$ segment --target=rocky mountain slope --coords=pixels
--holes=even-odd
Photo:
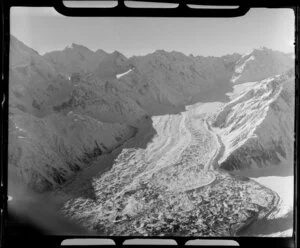
[[[210,57],[199,57],[187,56],[178,52],[167,52],[159,50],[151,54],[140,57],[134,57],[130,59],[134,67],[133,71],[124,76],[120,80],[128,89],[131,94],[134,92],[138,96],[141,103],[145,97],[151,98],[156,102],[166,105],[176,106],[177,107],[182,106],[199,101],[203,102],[208,101],[224,100],[226,98],[225,93],[231,90],[231,85],[229,80],[232,74],[233,68],[231,62],[222,58]]]
[[[258,218],[265,218],[279,202],[279,194],[248,178],[231,174],[223,170],[236,171],[272,167],[291,168],[293,156],[294,79],[293,58],[289,55],[266,49],[257,49],[246,55],[233,54],[220,57],[187,56],[181,53],[158,50],[151,54],[127,58],[118,52],[109,54],[101,50],[94,52],[83,46],[74,44],[61,51],[50,52],[43,56],[11,36],[10,59],[9,134],[9,173],[15,175],[28,186],[38,192],[47,192],[46,196],[61,202],[60,209],[64,215],[101,235],[143,235],[223,236],[234,235],[243,226]]]
[[[244,55],[240,58],[235,66],[235,71],[233,75],[231,80],[234,84],[238,84],[253,81],[259,81],[267,78],[273,76],[281,74],[285,72],[289,69],[293,67],[294,63],[294,59],[291,55],[276,51],[264,47],[259,49],[255,49],[249,53]]]
[[[11,35],[9,75],[10,106],[13,106],[24,112],[26,112],[39,117],[45,116],[49,105],[61,100],[71,91],[71,85],[68,79],[62,75],[54,68],[53,64],[41,56],[34,50],[28,47]]]
[[[282,166],[288,171],[292,170],[294,152],[293,148],[294,138],[294,130],[295,90],[294,92],[295,84],[294,72],[292,70],[281,76],[271,77],[255,83],[251,84],[251,87],[245,86],[244,90],[240,90],[232,101],[226,104],[218,114],[213,124],[217,133],[219,134],[225,146],[225,153],[219,162],[222,168],[229,170],[238,170]]]
[[[144,111],[132,100],[112,92],[105,91],[105,83],[96,77],[96,82],[91,80],[88,85],[77,78],[70,80],[58,71],[51,61],[42,56],[13,37],[11,37],[10,57],[9,114],[9,168],[12,173],[17,173],[24,182],[36,190],[41,191],[53,188],[57,185],[61,184],[81,169],[89,165],[90,161],[99,156],[108,153],[134,135],[137,131],[136,126],[143,121]],[[109,59],[111,64],[114,59]],[[111,56],[117,59],[115,55]]]
[[[173,113],[183,110],[186,104],[195,102],[199,100],[227,99],[225,93],[229,91],[232,87],[229,81],[234,69],[234,63],[240,56],[236,54],[225,56],[221,58],[208,57],[210,58],[188,56],[175,52],[169,53],[162,51],[157,51],[144,57],[133,57],[128,59],[118,52],[107,54],[101,57],[98,62],[93,62],[97,56],[97,52],[93,52],[83,46],[75,45],[71,45],[73,46],[62,51],[51,52],[44,55],[63,75],[67,75],[71,80],[73,84],[81,80],[88,81],[98,81],[98,84],[106,83],[106,88],[112,89],[133,100],[150,115]],[[81,63],[78,62],[79,53],[82,54],[85,52]],[[86,67],[92,60],[93,66]]]
[[[16,110],[10,115],[9,144],[9,162],[12,167],[11,169],[16,171],[24,181],[37,191],[42,191],[51,189],[58,185],[63,183],[74,174],[90,163],[96,157],[110,152],[121,143],[134,135],[136,131],[134,127],[129,127],[125,124],[111,123],[104,123],[87,116],[71,113],[67,115],[59,114],[51,114],[43,118],[39,118],[32,115]]]
[[[46,53],[43,57],[47,58],[55,67],[59,72],[67,76],[70,76],[75,73],[86,73],[91,71],[96,68],[98,63],[104,58],[108,56],[106,52],[100,49],[94,52],[84,46],[73,43],[72,45],[67,47],[61,51],[54,51]]]
[[[152,124],[151,116],[158,115],[176,113],[183,111],[186,105],[197,102],[228,101],[227,93],[233,91],[233,84],[244,80],[255,81],[258,75],[262,77],[281,72],[293,66],[291,58],[287,59],[286,55],[268,50],[255,50],[250,54],[243,56],[237,54],[229,55],[218,58],[214,57],[188,56],[178,52],[167,52],[159,50],[149,55],[127,58],[118,52],[109,54],[101,50],[94,52],[83,46],[74,44],[61,51],[50,52],[42,56],[13,37],[11,37],[10,58],[10,140],[10,153],[11,161],[26,180],[30,183],[31,178],[40,176],[44,180],[49,173],[35,168],[39,164],[41,168],[52,167],[63,168],[63,162],[52,163],[41,155],[27,156],[26,154],[42,154],[39,150],[47,150],[54,159],[60,156],[53,147],[54,140],[62,140],[63,150],[70,151],[71,155],[67,164],[79,164],[77,160],[86,154],[93,154],[103,144],[109,150],[121,144],[135,133],[138,129]],[[253,110],[253,122],[257,123],[263,120],[270,101],[278,95],[281,90],[270,83],[264,83],[263,89],[252,89],[245,98],[255,101],[259,108]],[[236,133],[240,133],[239,141],[226,141],[227,134],[223,135],[227,156],[236,149],[243,146],[243,142],[248,139],[252,129],[243,132],[236,126]],[[227,116],[235,103],[233,102],[224,107],[226,113],[221,113],[215,122],[215,126],[225,130],[232,123],[227,123],[223,116]],[[59,173],[63,180],[57,180],[62,182],[72,174],[67,165],[65,169],[61,169]],[[278,104],[280,108],[287,108],[284,100]],[[54,180],[51,175],[47,182],[54,186]],[[279,140],[275,140],[274,147],[280,147]],[[80,168],[86,166],[81,162]],[[55,161],[66,161],[61,158]],[[264,94],[264,86],[268,92]],[[31,168],[26,169],[25,163]],[[265,139],[269,141],[270,134]],[[233,123],[238,120],[235,116]],[[264,101],[259,100],[262,95]],[[289,142],[285,140],[283,146]],[[278,106],[272,105],[275,110]],[[31,149],[27,148],[30,143]]]

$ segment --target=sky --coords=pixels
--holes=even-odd
[[[83,45],[94,51],[101,48],[107,52],[119,51],[128,57],[135,55],[143,55],[154,52],[155,50],[178,51],[187,55],[220,56],[237,52],[242,54],[263,46],[275,50],[286,52],[294,52],[294,25],[295,19],[294,12],[290,9],[273,9],[261,8],[251,9],[245,16],[232,18],[172,18],[102,17],[67,17],[57,13],[54,8],[44,7],[12,7],[11,12],[11,34],[41,54],[55,50],[61,50],[74,43]]]

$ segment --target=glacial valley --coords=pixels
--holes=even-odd
[[[187,56],[179,52],[158,50],[151,54],[127,58],[119,52],[107,53],[102,50],[92,51],[81,45],[73,44],[63,50],[50,52],[42,56],[11,35],[9,87],[9,179],[9,195],[18,195],[15,189],[16,180],[30,190],[57,204],[59,212],[76,223],[101,236],[253,236],[292,236],[293,195],[294,131],[295,93],[294,60],[290,55],[265,48],[255,49],[246,55],[234,54],[218,57]],[[284,190],[275,183],[280,182],[285,185]],[[265,227],[257,232],[257,226]]]

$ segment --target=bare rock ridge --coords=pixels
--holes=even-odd
[[[288,94],[293,94],[293,78],[288,79],[289,83],[285,83],[285,78],[275,76],[293,67],[293,59],[288,55],[267,49],[255,50],[250,54],[242,56],[237,54],[215,57],[187,56],[178,52],[167,52],[160,50],[148,55],[128,58],[118,52],[109,54],[101,50],[94,52],[83,46],[74,44],[61,51],[50,52],[42,56],[11,35],[10,58],[10,73],[9,158],[10,170],[17,173],[25,182],[38,191],[50,190],[64,183],[81,169],[86,167],[96,158],[111,152],[135,135],[142,128],[151,127],[153,122],[150,116],[164,115],[178,113],[184,110],[186,105],[198,102],[212,102],[217,101],[228,102],[217,116],[212,128],[220,135],[225,147],[225,151],[222,166],[229,170],[244,167],[240,163],[240,157],[250,149],[253,155],[258,141],[249,137],[256,132],[261,146],[268,145],[269,150],[261,149],[265,153],[250,158],[245,165],[255,163],[257,167],[270,165],[290,158],[290,138],[283,133],[276,137],[273,132],[289,132],[294,128],[288,123],[292,116],[293,103],[289,101]],[[227,93],[234,91],[234,87],[246,82],[261,80],[244,94],[230,101]],[[251,108],[251,115],[244,111]],[[250,122],[256,127],[245,125]],[[260,162],[259,157],[266,158]]]

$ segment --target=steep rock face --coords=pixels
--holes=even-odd
[[[183,107],[187,104],[193,103],[199,101],[203,101],[226,100],[225,93],[231,90],[232,86],[230,80],[233,70],[234,60],[234,56],[228,56],[225,58],[184,56],[184,54],[177,52],[167,52],[159,50],[151,54],[145,56],[129,58],[133,68],[130,72],[120,78],[119,79],[123,92],[139,102],[143,108],[152,113],[156,113],[154,108],[149,107],[149,102],[166,107],[172,108],[178,108]]]
[[[96,68],[99,61],[106,57],[108,54],[102,50],[97,50],[95,53],[86,47],[73,43],[70,47],[66,47],[63,51],[54,51],[44,54],[44,57],[51,61],[57,70],[66,76],[70,76],[74,73],[80,73],[80,74],[89,72]]]
[[[93,75],[88,75],[81,78],[80,81],[75,84],[71,93],[64,101],[53,107],[53,111],[62,112],[66,114],[70,111],[77,113],[86,115],[101,121],[115,123],[113,122],[124,123],[130,125],[139,126],[148,114],[133,100],[120,92],[117,85],[112,81],[101,80]]]
[[[103,123],[88,116],[71,113],[67,115],[59,114],[51,114],[41,119],[15,109],[11,109],[9,135],[9,163],[13,170],[17,171],[21,178],[34,189],[38,191],[44,191],[64,182],[77,171],[88,165],[96,157],[109,152],[132,136],[136,132],[135,128],[131,128],[124,124]]]
[[[186,104],[201,101],[226,101],[226,93],[232,90],[232,76],[236,68],[236,62],[244,58],[237,54],[224,56],[220,58],[186,56],[180,53],[159,51],[142,57],[127,58],[118,52],[108,54],[100,50],[94,52],[82,46],[74,44],[69,48],[42,56],[13,37],[11,37],[10,58],[10,119],[9,162],[28,184],[40,191],[64,182],[79,168],[83,168],[89,160],[102,154],[121,144],[135,133],[137,128],[147,123],[152,124],[149,116],[174,113],[184,110]],[[289,141],[281,137],[290,137],[282,133],[278,139],[274,139],[277,129],[284,130],[290,134],[291,127],[288,121],[292,117],[287,110],[292,103],[287,102],[293,86],[287,83],[280,85],[283,80],[276,78],[257,83],[255,87],[226,105],[215,121],[226,147],[226,157],[223,162],[240,157],[234,152],[252,148],[259,147],[250,136],[257,131],[261,146],[268,146],[279,151],[272,158],[275,162],[287,155]],[[272,132],[258,131],[262,122],[267,127],[272,124]],[[262,155],[257,151],[258,155],[250,160],[260,166],[259,158],[270,155]],[[275,72],[268,68],[273,66],[273,62],[265,65],[269,74]],[[246,78],[254,81],[255,72]],[[246,65],[242,70],[249,71]],[[271,116],[269,125],[267,116]],[[269,55],[276,60],[277,56]],[[248,121],[254,125],[246,125]]]
[[[47,113],[48,106],[64,98],[71,90],[71,85],[68,79],[58,73],[51,63],[36,52],[12,36],[11,37],[10,55],[9,76],[10,105],[15,107],[25,112],[31,113],[36,116],[45,116]]]
[[[113,91],[107,86],[104,81],[92,75],[80,74],[78,78],[74,77],[70,80],[63,76],[48,59],[40,55],[12,36],[10,49],[9,122],[9,171],[15,173],[35,190],[42,191],[53,188],[57,185],[63,183],[77,171],[86,166],[94,159],[122,144],[136,133],[136,129],[133,125],[137,126],[144,121],[145,112],[132,100]],[[84,76],[93,79],[84,81],[80,78]]]
[[[127,71],[132,67],[130,63],[126,57],[120,53],[116,51],[111,54],[110,54],[100,61],[92,72],[97,78],[106,79],[112,79],[116,78],[116,75],[119,74],[123,73]]]
[[[290,71],[289,73],[284,75],[266,79],[260,82],[255,83],[250,89],[244,91],[229,103],[225,105],[214,121],[213,125],[220,136],[225,146],[225,152],[219,163],[222,168],[229,170],[238,170],[242,169],[270,167],[282,164],[292,164],[293,155],[294,113],[294,79]]]
[[[235,67],[235,71],[233,75],[231,80],[234,84],[238,84],[246,82],[263,80],[269,77],[281,74],[291,69],[294,65],[294,59],[288,54],[280,52],[265,48],[259,49],[254,49],[251,53],[243,55],[237,63]]]

